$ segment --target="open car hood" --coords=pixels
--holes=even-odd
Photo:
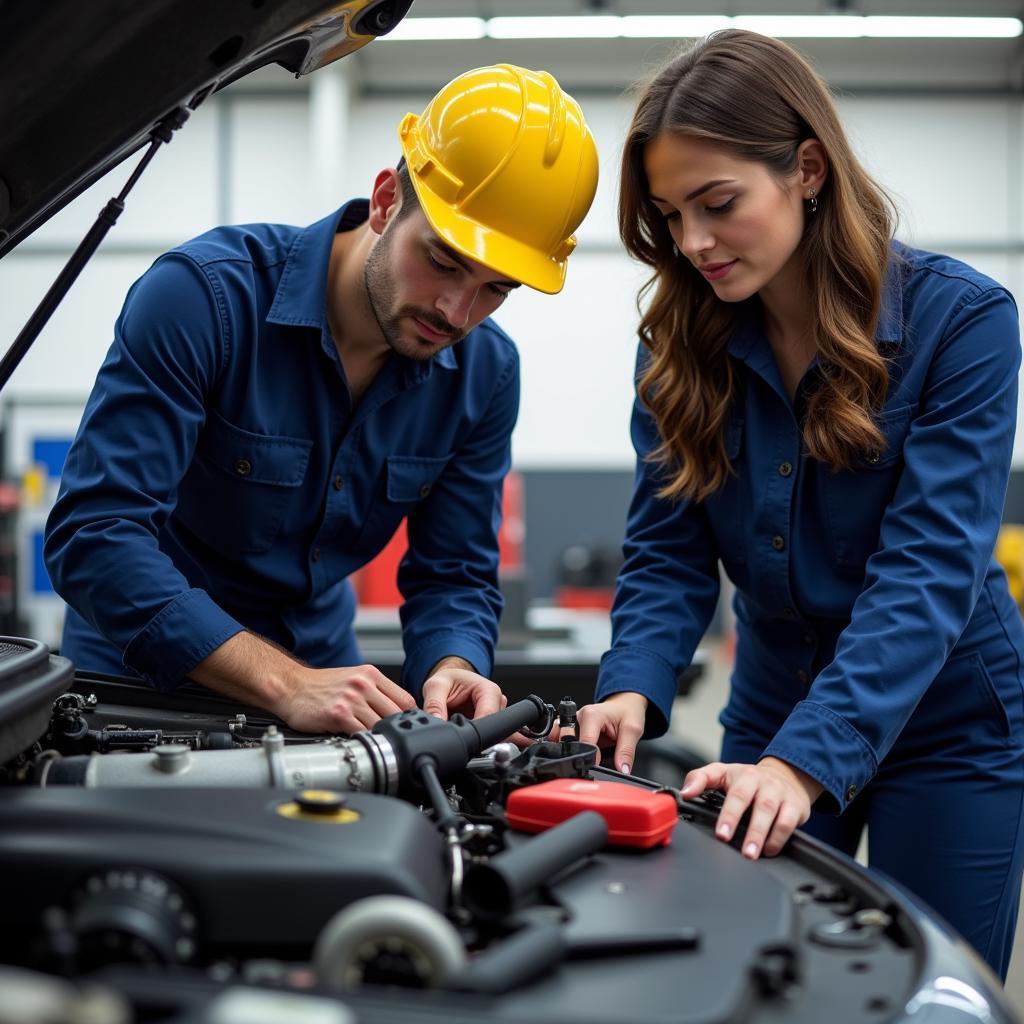
[[[155,125],[178,107],[195,108],[206,96],[261,66],[276,62],[300,77],[359,48],[392,28],[407,12],[413,0],[191,0],[90,0],[86,3],[57,0],[35,3],[0,0],[0,257],[122,159],[146,144]]]

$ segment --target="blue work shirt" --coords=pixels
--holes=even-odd
[[[347,577],[380,551],[407,515],[409,550],[400,567],[405,686],[416,694],[430,669],[444,656],[460,656],[489,676],[502,601],[497,582],[501,490],[519,401],[519,364],[514,344],[494,323],[485,320],[460,343],[422,362],[391,355],[354,409],[327,319],[327,268],[334,234],[366,221],[368,204],[358,199],[308,228],[263,224],[217,228],[160,257],[130,291],[66,464],[58,498],[47,525],[44,558],[55,588],[69,605],[62,651],[83,669],[136,673],[158,688],[172,688],[228,638],[246,628],[272,640],[315,667],[352,663],[355,599]]]
[[[728,350],[738,371],[739,393],[726,428],[726,446],[734,471],[720,491],[700,503],[657,498],[664,475],[647,457],[657,444],[656,425],[637,401],[630,430],[639,459],[613,613],[612,646],[602,660],[596,699],[621,691],[636,691],[649,698],[648,735],[666,728],[679,674],[687,665],[713,614],[719,590],[718,561],[736,587],[737,652],[729,702],[722,714],[723,725],[759,729],[767,737],[764,752],[800,768],[826,787],[820,807],[840,811],[872,777],[938,675],[962,676],[963,687],[978,686],[981,699],[999,703],[986,666],[1011,666],[1008,686],[1019,694],[1024,631],[1003,572],[992,556],[1006,492],[1014,436],[1020,351],[1018,315],[1011,295],[997,283],[952,258],[896,246],[888,270],[875,341],[890,365],[890,388],[877,420],[886,445],[838,473],[802,452],[800,421],[821,369],[813,362],[790,402],[761,324],[758,298],[743,305]]]

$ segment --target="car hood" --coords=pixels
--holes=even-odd
[[[261,66],[277,62],[298,77],[350,53],[391,29],[407,12],[413,0],[218,0],[88,0],[48,0],[44,3],[0,0],[0,244],[0,257],[123,158],[146,144],[155,125],[178,107],[194,108],[208,95]]]

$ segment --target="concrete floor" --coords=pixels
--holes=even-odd
[[[708,753],[711,758],[716,757],[721,742],[721,728],[716,717],[727,699],[729,674],[731,669],[731,656],[726,646],[719,643],[707,642],[701,646],[707,655],[706,670],[690,695],[677,701],[670,732],[688,745]],[[1015,1007],[1024,1015],[1024,925],[1019,914],[1014,951],[1006,983],[1006,991]]]

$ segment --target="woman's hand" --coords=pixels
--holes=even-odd
[[[782,760],[766,756],[756,765],[735,763],[729,764],[715,762],[688,773],[681,791],[683,798],[692,799],[708,789],[719,789],[726,792],[726,798],[718,817],[715,831],[718,838],[728,842],[735,834],[741,817],[749,807],[751,812],[742,849],[743,855],[754,861],[762,852],[769,857],[779,853],[794,830],[808,820],[812,803],[825,788],[810,776]]]
[[[636,746],[643,733],[648,702],[647,698],[635,692],[621,692],[612,695],[599,704],[588,705],[580,709],[577,716],[580,728],[580,742],[598,745],[603,738],[606,746],[610,741],[615,743],[613,761],[615,768],[627,774],[631,771],[635,756]],[[558,740],[557,722],[549,737],[550,740]]]
[[[423,710],[436,717],[447,720],[452,713],[460,712],[474,719],[498,712],[507,705],[507,700],[497,684],[478,674],[469,663],[459,657],[447,657],[435,665],[422,687]]]

